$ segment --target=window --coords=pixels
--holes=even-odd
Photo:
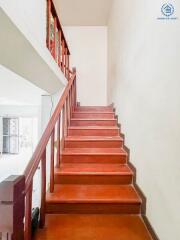
[[[19,119],[17,118],[13,118],[5,117],[2,119],[3,123],[3,150],[2,152],[6,154],[18,154],[19,152]]]

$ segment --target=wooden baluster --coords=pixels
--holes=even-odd
[[[51,0],[48,0],[47,3],[47,41],[46,39],[47,43],[47,46],[50,51],[50,31],[51,17]]]
[[[61,116],[60,114],[58,119],[57,126],[57,167],[61,166],[60,165],[60,128],[61,120],[60,122],[61,118]]]
[[[27,240],[31,240],[32,234],[31,224],[32,214],[32,199],[33,183],[33,179],[28,190],[26,194],[25,207],[25,228],[24,239]]]
[[[65,47],[65,76],[67,79],[67,55],[68,51],[67,47]]]
[[[70,92],[70,119],[72,116],[72,87],[71,85]]]
[[[61,66],[61,46],[62,42],[61,39],[62,35],[61,30],[58,31],[59,43],[59,53],[58,64],[60,68]]]
[[[75,80],[73,83],[73,112],[75,109]]]
[[[69,55],[68,53],[67,55],[67,76],[68,82],[70,80],[69,69],[70,62]]]
[[[76,75],[74,81],[74,85],[75,91],[74,89],[75,95],[75,108],[77,105],[77,90],[76,85],[77,87],[76,82]],[[76,69],[74,67],[73,72],[76,73]]]
[[[42,157],[41,162],[41,199],[40,216],[40,228],[43,228],[45,224],[45,211],[46,195],[46,148],[45,150]]]
[[[62,112],[63,116],[62,127],[62,144],[63,144],[62,148],[64,148],[64,144],[65,132],[65,105],[64,103]]]
[[[66,137],[68,134],[68,128],[69,124],[68,111],[68,98],[67,96],[65,104],[66,106]]]
[[[74,85],[73,87],[74,84],[72,82],[72,91],[71,89],[72,94],[71,92],[72,98],[71,96],[72,100],[72,113],[74,110]]]
[[[51,136],[51,157],[50,172],[50,192],[52,193],[54,190],[54,141],[55,129],[53,129]]]
[[[57,54],[56,49],[57,51],[56,46],[57,48],[56,35],[57,23],[57,19],[58,18],[54,17],[54,38],[53,49],[54,47],[53,52],[53,56],[56,62],[57,60]]]
[[[70,91],[69,89],[68,100],[68,111],[69,117],[68,115],[69,121],[69,125],[70,127],[71,114],[70,108],[71,110],[70,101]]]
[[[65,42],[63,38],[62,43],[62,71],[64,74],[65,64]]]

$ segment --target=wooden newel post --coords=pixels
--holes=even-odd
[[[24,224],[23,219],[24,221],[25,207],[25,193],[24,195],[25,187],[25,177],[23,176],[10,176],[2,182],[0,184],[0,232],[2,232],[2,239],[11,240],[23,240],[24,238]]]

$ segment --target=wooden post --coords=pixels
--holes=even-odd
[[[62,144],[62,150],[64,148],[64,144],[65,134],[65,119],[66,121],[65,112],[65,104],[63,105],[62,114],[62,142],[63,146]]]
[[[46,148],[45,150],[42,157],[41,162],[41,199],[40,216],[40,228],[43,228],[45,224],[45,210],[46,194]]]
[[[65,64],[65,42],[63,38],[62,43],[62,71],[64,74]]]
[[[23,176],[10,176],[10,177],[6,179],[2,182],[0,184],[0,232],[1,232],[8,238],[6,239],[20,240],[24,240],[24,222],[23,222],[25,211],[25,197],[24,193],[25,189],[25,177]]]
[[[66,46],[65,49],[65,76],[67,79],[67,51],[68,51]]]
[[[70,66],[69,59],[69,54],[67,52],[67,63],[66,76],[69,82],[70,77],[69,74],[69,64]]]
[[[77,105],[77,88],[76,77],[75,75],[74,85],[75,91],[74,89],[75,95],[75,108]],[[73,68],[73,73],[77,74],[76,73],[76,68]]]
[[[57,167],[61,166],[60,165],[60,125],[61,121],[60,123],[61,116],[60,114],[57,122]]]
[[[50,192],[52,193],[54,190],[54,141],[55,129],[53,129],[51,137],[51,159],[50,174]]]
[[[57,35],[56,37],[57,22],[57,19],[58,18],[54,17],[54,41],[53,48],[54,46],[53,56],[56,62],[57,60],[57,54],[56,50],[58,49],[56,49],[57,45],[56,39]]]
[[[26,194],[25,207],[25,231],[24,240],[31,240],[32,236],[32,230],[31,226],[32,222],[32,199],[33,183],[33,179],[28,190]]]
[[[50,51],[50,31],[51,17],[51,0],[47,0],[47,46]]]
[[[62,53],[61,48],[62,44],[61,46],[62,42],[61,41],[62,35],[61,30],[58,31],[59,43],[59,50],[58,63],[59,67],[61,67],[61,55]]]

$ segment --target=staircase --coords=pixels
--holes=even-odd
[[[40,239],[49,240],[61,239],[66,240],[85,240],[107,240],[127,240],[148,240],[152,239],[145,225],[141,216],[142,200],[138,194],[133,184],[134,173],[128,163],[128,154],[124,147],[124,141],[112,106],[102,107],[83,107],[77,106],[73,112],[64,142],[64,147],[61,153],[61,158],[60,167],[55,167],[54,174],[54,191],[46,193],[46,228],[38,231],[35,237],[36,240]]]

